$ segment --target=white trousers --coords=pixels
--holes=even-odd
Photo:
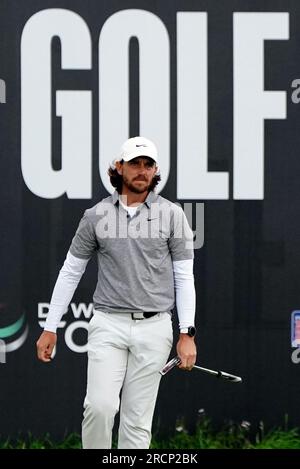
[[[84,403],[84,417],[82,425],[82,441],[84,449],[111,449],[112,431],[115,416],[119,409],[121,388],[120,425],[118,435],[118,449],[130,449],[149,448],[151,440],[151,429],[154,410],[161,376],[159,372],[166,362],[169,356],[173,340],[172,320],[170,314],[166,312],[160,313],[150,318],[138,320],[133,320],[130,313],[106,313],[94,310],[94,315],[89,323],[88,340],[88,368],[87,391]]]

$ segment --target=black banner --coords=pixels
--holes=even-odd
[[[0,255],[0,438],[48,434],[60,439],[72,431],[80,432],[86,381],[86,329],[92,310],[92,296],[96,283],[96,260],[92,260],[60,325],[55,359],[48,365],[36,361],[35,343],[42,329],[56,279],[83,211],[112,192],[106,173],[108,165],[127,137],[142,134],[156,142],[159,150],[162,181],[159,187],[163,196],[186,207],[192,214],[191,223],[198,239],[195,255],[195,281],[197,297],[198,364],[204,367],[223,370],[242,377],[241,385],[223,381],[196,370],[186,374],[177,369],[162,378],[153,430],[163,434],[173,432],[179,423],[192,430],[197,423],[200,408],[218,425],[230,420],[240,422],[247,419],[255,428],[261,419],[269,426],[283,425],[286,414],[291,426],[299,425],[298,404],[299,360],[291,345],[291,313],[300,309],[298,268],[300,261],[299,131],[300,119],[299,97],[300,7],[297,1],[148,1],[40,1],[0,0],[0,201],[1,236]],[[204,228],[197,218],[197,210],[204,202]],[[294,350],[299,345],[295,325]],[[175,344],[178,329],[175,321]]]

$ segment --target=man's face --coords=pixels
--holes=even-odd
[[[128,162],[123,162],[123,164],[119,162],[116,163],[117,170],[119,174],[123,176],[123,184],[131,191],[135,193],[142,193],[147,191],[156,173],[157,168],[155,162],[150,158],[141,156],[133,159]]]

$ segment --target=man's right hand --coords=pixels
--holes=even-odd
[[[37,353],[38,359],[44,362],[50,362],[51,360],[51,355],[56,344],[57,340],[57,334],[49,331],[43,331],[36,344],[37,348]]]

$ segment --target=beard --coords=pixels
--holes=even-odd
[[[149,189],[151,182],[151,180],[149,184],[148,185],[147,181],[143,181],[143,185],[135,185],[135,181],[131,182],[127,179],[127,177],[123,175],[123,185],[124,185],[132,192],[138,194],[142,193],[149,190]]]

